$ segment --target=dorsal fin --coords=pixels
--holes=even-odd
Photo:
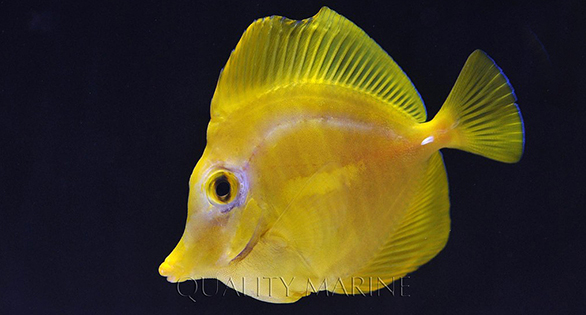
[[[272,16],[255,21],[246,30],[221,73],[213,99],[211,111],[212,117],[226,117],[255,98],[272,90],[292,85],[309,84],[323,84],[340,86],[370,95],[396,108],[420,122],[427,120],[425,107],[417,91],[407,76],[386,52],[363,31],[350,21],[327,7],[323,7],[314,17],[300,21],[292,20],[278,16]]]

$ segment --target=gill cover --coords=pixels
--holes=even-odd
[[[246,176],[241,170],[228,169],[221,167],[213,167],[214,163],[209,163],[204,155],[194,170],[191,181],[187,223],[182,237],[178,244],[159,269],[160,274],[167,277],[170,282],[184,281],[193,278],[215,277],[218,271],[226,267],[235,259],[239,260],[244,258],[250,251],[258,239],[262,226],[262,210],[250,196]],[[209,169],[202,172],[202,168]]]
[[[222,247],[224,251],[219,261],[219,265],[224,265],[231,262],[235,259],[241,260],[248,254],[257,241],[262,229],[262,211],[255,200],[250,196],[248,179],[243,170],[234,171],[227,168],[220,168],[209,173],[202,189],[210,203],[210,210],[216,222],[227,222],[217,232],[226,236],[226,240]]]

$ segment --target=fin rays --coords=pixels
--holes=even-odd
[[[361,269],[351,277],[370,277],[380,279],[387,284],[404,275],[414,270],[434,257],[446,244],[450,229],[448,189],[447,178],[441,154],[438,152],[433,154],[428,163],[426,173],[406,215],[402,220],[402,224],[388,236],[388,240],[374,257]],[[365,284],[359,287],[367,291],[373,289]],[[352,278],[344,280],[346,284],[350,285]]]
[[[508,79],[490,57],[478,49],[470,55],[444,105],[434,120],[455,126],[451,131],[456,135],[446,147],[461,149],[476,154],[495,160],[508,163],[517,162],[521,157],[524,147],[524,129],[521,115],[516,103],[516,97]]]
[[[419,122],[426,121],[426,113],[424,105],[416,90],[409,79],[387,53],[353,23],[325,6],[316,16],[302,21],[295,21],[276,16],[261,19],[254,22],[246,31],[230,57],[220,77],[212,102],[212,117],[225,117],[242,108],[250,105],[250,100],[277,88],[306,84],[334,85],[360,92],[375,98],[388,105],[389,110],[397,110]]]

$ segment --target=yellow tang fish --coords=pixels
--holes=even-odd
[[[361,294],[375,290],[415,270],[435,256],[446,244],[450,230],[448,184],[440,148],[456,148],[502,162],[513,163],[520,159],[524,145],[524,128],[513,90],[502,70],[480,49],[470,55],[445,103],[434,119],[428,122],[422,99],[409,79],[392,58],[357,26],[325,6],[314,17],[300,21],[274,16],[257,20],[246,30],[221,73],[211,104],[211,119],[207,132],[208,144],[191,177],[186,229],[177,246],[161,265],[158,272],[172,282],[203,278],[215,278],[253,298],[274,303],[290,303],[319,290],[348,294]]]

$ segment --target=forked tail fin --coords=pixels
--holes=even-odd
[[[524,146],[524,131],[523,122],[520,111],[515,103],[516,99],[514,92],[506,76],[490,57],[480,50],[476,50],[470,55],[446,101],[434,120],[437,125],[446,126],[448,139],[445,143],[445,147],[459,149],[499,161],[509,163],[518,162],[522,155]]]

